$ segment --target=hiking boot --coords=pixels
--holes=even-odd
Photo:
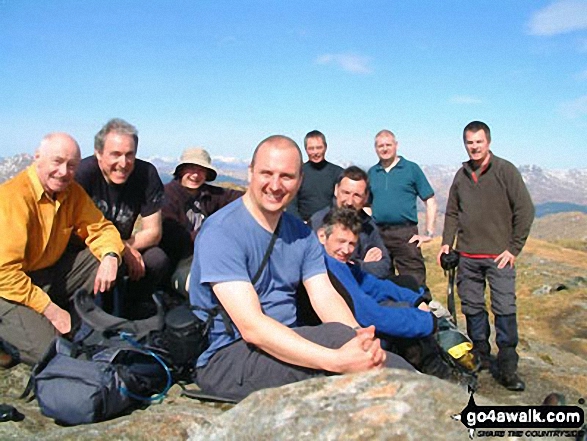
[[[497,379],[498,382],[507,389],[511,391],[525,391],[525,384],[523,380],[515,372],[510,374],[500,373]]]

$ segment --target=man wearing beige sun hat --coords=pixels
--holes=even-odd
[[[183,151],[173,174],[174,179],[165,186],[165,198],[162,210],[163,222],[163,237],[160,245],[170,258],[173,265],[177,267],[171,282],[175,289],[186,294],[182,280],[187,280],[193,252],[193,243],[204,220],[219,209],[242,196],[243,192],[211,185],[207,183],[215,180],[218,173],[216,168],[212,165],[209,153],[201,147],[189,147]],[[184,276],[179,277],[178,272]]]

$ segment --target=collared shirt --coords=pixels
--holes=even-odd
[[[368,174],[370,182],[370,190],[372,202],[373,218],[378,225],[414,225],[418,223],[416,202],[418,197],[424,201],[435,195],[427,179],[419,166],[415,163],[400,157],[399,162],[387,172],[379,163],[369,169]]]
[[[58,193],[55,200],[45,193],[34,164],[0,186],[0,229],[2,236],[0,243],[0,297],[29,306],[41,314],[51,301],[48,295],[35,285],[26,273],[52,266],[59,260],[66,248],[72,233],[84,239],[90,250],[99,260],[108,252],[114,252],[121,256],[124,246],[117,230],[110,222],[106,220],[79,184],[72,182],[65,191]]]

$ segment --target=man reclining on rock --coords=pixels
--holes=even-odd
[[[414,365],[419,371],[448,380],[451,376],[451,367],[441,358],[440,349],[433,336],[436,329],[436,318],[425,302],[422,294],[399,286],[388,280],[381,280],[364,271],[357,265],[353,264],[350,260],[358,240],[361,227],[361,220],[356,210],[348,207],[334,207],[324,218],[323,225],[318,231],[319,241],[324,245],[326,266],[334,286],[339,290],[344,290],[343,297],[348,298],[354,308],[355,317],[361,326],[369,326],[374,325],[384,347],[392,348]]]
[[[294,141],[284,136],[271,136],[256,147],[249,169],[249,186],[245,195],[218,211],[204,223],[195,243],[190,285],[190,300],[193,305],[209,309],[220,304],[230,319],[227,330],[220,313],[215,317],[209,334],[210,346],[196,361],[196,382],[204,393],[239,400],[259,389],[278,386],[329,373],[345,373],[365,371],[385,366],[412,369],[408,363],[397,355],[382,351],[373,327],[361,328],[345,303],[332,286],[326,273],[322,249],[314,233],[298,219],[283,211],[298,191],[301,181],[301,151]],[[296,328],[296,292],[301,280],[307,290],[313,307],[324,324],[314,327]],[[273,237],[275,241],[266,265],[262,264]],[[207,319],[205,312],[196,311],[200,318]],[[260,277],[254,277],[261,267]]]
[[[0,230],[3,235],[0,246],[0,339],[16,348],[14,354],[27,364],[33,364],[40,360],[55,335],[69,333],[72,327],[70,296],[80,287],[95,293],[109,291],[114,285],[124,246],[118,232],[111,222],[107,221],[81,186],[72,180],[81,159],[79,146],[72,137],[64,133],[53,133],[44,137],[35,154],[34,164],[0,186]],[[73,234],[84,240],[87,247],[81,250],[68,249],[68,242]]]

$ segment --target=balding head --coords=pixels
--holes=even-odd
[[[282,135],[273,135],[260,142],[254,151],[250,166],[253,169],[258,155],[261,154],[265,155],[269,151],[276,150],[280,150],[295,149],[299,156],[299,168],[301,173],[302,163],[302,155],[301,150],[297,144],[294,140],[286,136]]]
[[[35,167],[40,181],[44,189],[51,197],[55,197],[55,193],[62,192],[70,185],[73,180],[77,167],[80,163],[81,157],[79,146],[73,137],[65,133],[52,133],[45,136],[41,142],[35,153]]]
[[[292,139],[277,134],[262,141],[255,150],[249,170],[249,186],[245,195],[245,203],[254,216],[259,220],[263,219],[276,221],[294,197],[300,187],[302,176],[301,169],[302,161],[301,152],[298,146]]]
[[[56,132],[45,135],[41,141],[35,153],[35,159],[39,156],[57,150],[64,152],[77,153],[78,156],[81,156],[79,146],[76,140],[69,134],[61,132]]]

